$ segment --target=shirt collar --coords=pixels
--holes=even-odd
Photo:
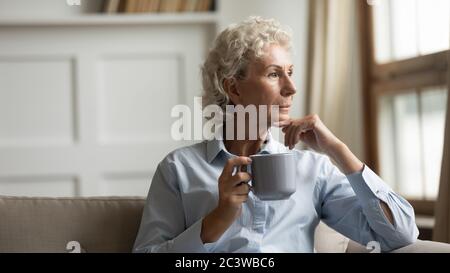
[[[228,152],[224,144],[223,138],[214,138],[213,140],[207,141],[207,144],[206,155],[208,163],[211,163],[222,151],[226,153],[229,157],[233,156],[235,156]],[[257,154],[269,154],[276,153],[276,145],[275,141],[272,136],[272,135],[269,129],[266,139],[261,147],[260,152]]]

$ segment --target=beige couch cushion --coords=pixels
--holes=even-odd
[[[346,252],[349,239],[332,229],[322,222],[320,222],[315,231],[314,242],[315,248],[315,252],[320,253],[342,253]]]
[[[145,201],[141,198],[32,198],[10,197],[0,197],[0,252],[68,252],[65,247],[69,241],[78,241],[86,252],[130,252],[136,237]]]
[[[138,230],[145,201],[143,198],[118,198],[114,197],[92,198],[40,198],[0,197],[0,252],[67,252],[66,247],[68,242],[77,241],[86,252],[131,252]],[[347,247],[348,239],[321,223],[316,230],[315,237],[315,248],[317,252],[345,252]]]
[[[390,253],[450,253],[450,244],[428,241],[417,240],[416,242],[412,244],[402,248],[393,251]],[[368,253],[372,251],[368,250],[363,246],[351,240],[350,241],[347,250],[348,253]]]

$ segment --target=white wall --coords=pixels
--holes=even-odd
[[[164,155],[180,144],[172,142],[161,134],[170,130],[159,125],[168,123],[170,106],[176,103],[191,104],[194,95],[198,95],[200,90],[200,66],[214,35],[214,22],[161,24],[125,25],[58,25],[58,20],[71,16],[98,11],[100,6],[99,0],[83,0],[80,7],[69,7],[64,0],[0,0],[0,94],[0,195],[20,195],[81,196],[122,194],[135,195],[145,195],[155,168]],[[295,80],[298,91],[293,112],[293,116],[302,116],[305,80],[307,0],[280,0],[276,1],[258,0],[220,0],[218,29],[252,15],[277,18],[282,24],[292,27],[294,38],[294,63],[296,67]],[[15,26],[2,23],[1,19],[11,18],[14,23],[27,18],[56,18],[54,25],[39,24]],[[152,100],[162,102],[152,108],[145,105]],[[142,90],[173,90],[166,92],[148,93]],[[167,113],[156,120],[155,111],[163,112]],[[175,77],[169,79],[159,75],[157,71]],[[157,67],[161,69],[147,74],[142,71],[152,71]],[[275,131],[275,137],[281,135]]]
[[[231,23],[239,22],[252,15],[257,15],[276,19],[293,30],[294,54],[294,64],[296,68],[295,75],[295,80],[298,91],[296,98],[295,108],[292,111],[297,115],[304,115],[304,99],[306,84],[306,62],[307,42],[308,0],[279,0],[275,1],[263,0],[217,0],[219,8],[219,17],[218,30],[221,30]],[[55,14],[58,16],[65,16],[97,12],[101,9],[102,4],[102,0],[81,0],[82,6],[68,6],[65,0],[0,0],[0,17],[22,16],[30,14],[37,15]]]
[[[128,25],[119,20],[101,25],[79,23],[85,21],[85,17],[73,16],[74,25],[61,23],[68,17],[83,12],[64,4],[65,0],[41,0],[38,5],[32,1],[0,0],[0,195],[53,196],[146,195],[155,169],[164,156],[183,143],[174,140],[170,135],[172,122],[171,109],[178,104],[192,105],[194,96],[199,94],[201,89],[199,67],[210,44],[215,23],[207,20],[196,23],[188,23],[172,20],[169,24],[150,21]],[[23,19],[32,19],[30,25],[20,25]],[[42,23],[42,18],[50,19],[51,24]]]

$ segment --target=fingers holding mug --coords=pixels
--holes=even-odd
[[[251,187],[248,183],[242,182],[235,187],[235,188],[233,192],[234,194],[239,195],[245,195],[245,196],[249,194]]]

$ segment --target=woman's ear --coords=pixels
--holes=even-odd
[[[229,79],[225,79],[223,84],[224,90],[227,94],[229,97],[231,102],[235,105],[241,104],[240,103],[240,94],[236,84],[236,80],[233,78],[227,78]]]

